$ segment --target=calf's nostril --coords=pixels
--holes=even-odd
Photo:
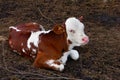
[[[82,41],[87,42],[89,41],[88,37],[84,37],[83,39],[82,37]]]

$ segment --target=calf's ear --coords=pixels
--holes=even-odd
[[[65,32],[65,28],[61,25],[55,25],[53,29],[53,32],[57,34],[61,34]]]
[[[82,23],[84,18],[83,16],[80,16],[79,19]]]

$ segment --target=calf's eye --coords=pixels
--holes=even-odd
[[[70,30],[71,33],[75,33],[75,30]]]

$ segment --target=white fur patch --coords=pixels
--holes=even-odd
[[[43,33],[49,33],[51,31],[39,31],[35,32],[31,32],[31,34],[29,38],[28,37],[27,46],[30,50],[31,46],[30,43],[33,43],[35,47],[38,47],[39,41],[39,35]]]
[[[71,50],[77,45],[73,43],[71,44],[69,44],[69,48],[67,49]]]
[[[41,33],[41,31],[37,31],[39,32],[31,32],[31,36],[29,38],[27,42],[27,47],[30,48],[31,47],[30,43],[33,43],[34,45],[34,46],[38,47],[39,36]]]
[[[23,46],[23,43],[21,43],[21,46]]]
[[[33,22],[34,25],[38,23],[34,22]]]
[[[32,58],[35,58],[37,56],[32,56]]]
[[[54,60],[50,59],[52,60],[49,60],[45,63],[49,65],[50,65],[54,63]]]
[[[11,28],[17,31],[17,32],[22,31],[13,26],[12,26],[8,28],[11,29]]]
[[[43,32],[44,31],[45,31],[44,27],[41,25],[39,25]]]
[[[36,55],[36,49],[32,49],[32,50]]]
[[[22,51],[25,53],[25,49],[23,47]]]
[[[17,50],[13,50],[13,52],[17,52]]]
[[[67,61],[68,57],[70,54],[69,50],[68,52],[63,53],[63,56],[57,61],[59,61],[63,64],[65,65]]]
[[[53,59],[46,61],[46,65],[47,64],[52,67],[55,67],[57,69],[55,70],[63,71],[64,69],[64,65],[62,64],[59,65],[54,63],[55,60],[51,60]]]

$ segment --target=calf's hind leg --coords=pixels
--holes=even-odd
[[[48,59],[45,63],[49,66],[48,67],[54,70],[61,71],[65,70],[64,69],[64,65],[61,63],[52,59],[49,60]]]
[[[44,53],[40,52],[37,54],[37,56],[33,64],[33,66],[34,66],[38,68],[43,68],[55,70],[59,71],[63,71],[64,69],[64,65],[58,61],[53,59],[48,58]]]

